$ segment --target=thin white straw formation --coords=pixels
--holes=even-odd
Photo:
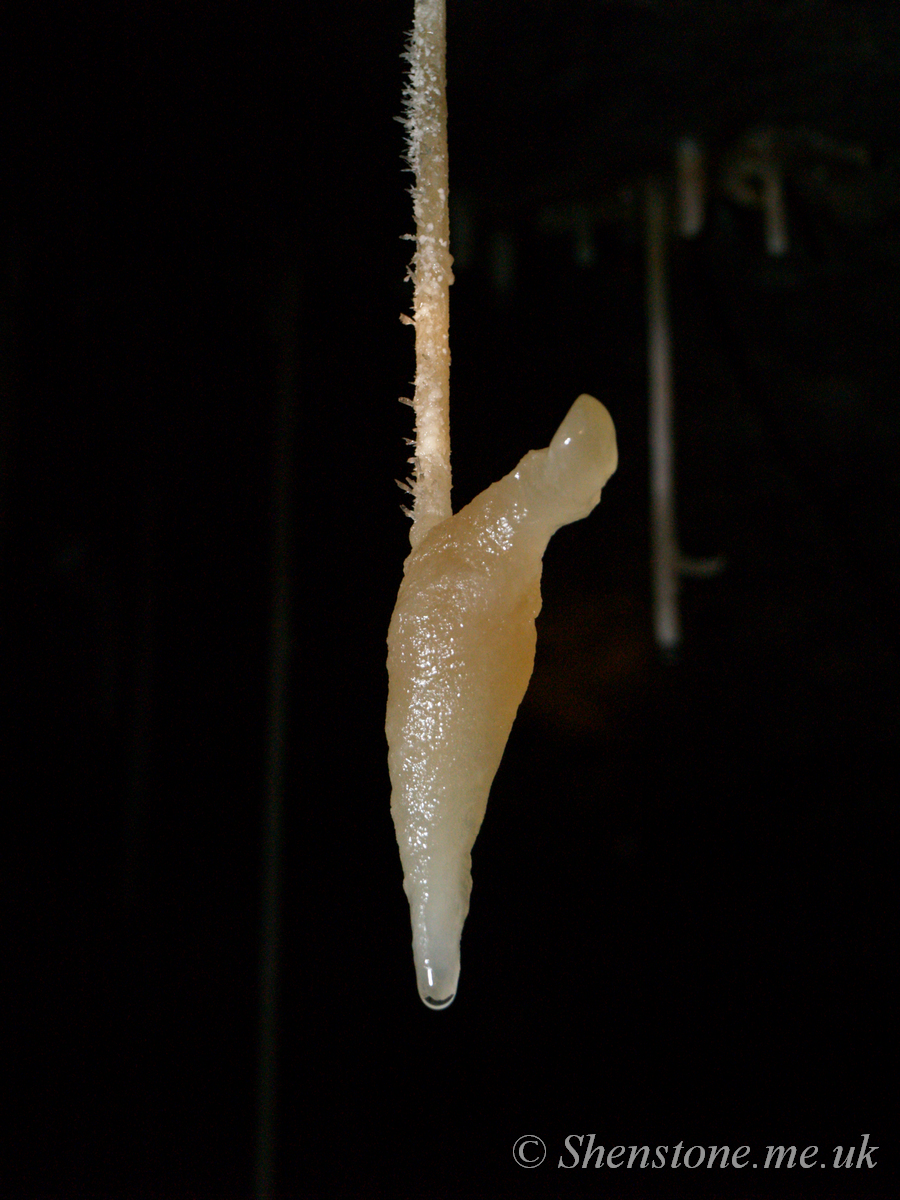
[[[413,31],[405,53],[410,65],[409,83],[405,90],[404,124],[408,134],[408,162],[416,178],[413,189],[416,249],[409,272],[414,285],[413,321],[416,332],[416,367],[414,405],[416,420],[414,475],[409,485],[413,495],[411,542],[414,548],[432,527],[452,514],[449,426],[449,286],[453,281],[449,239],[446,77],[445,0],[416,0]]]

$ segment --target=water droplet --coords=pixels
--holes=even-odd
[[[441,999],[434,998],[430,996],[423,996],[422,999],[427,1006],[436,1009],[441,1009],[447,1007],[452,1002],[455,997],[455,993],[448,997]]]

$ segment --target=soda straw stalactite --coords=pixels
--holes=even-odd
[[[449,287],[453,280],[449,240],[445,8],[445,0],[416,0],[414,27],[405,53],[410,65],[409,83],[405,91],[405,125],[408,135],[408,161],[416,179],[412,189],[416,234],[407,236],[417,243],[410,270],[414,286],[414,314],[416,357],[414,408],[416,413],[414,475],[408,486],[413,496],[411,542],[414,548],[434,525],[451,515],[451,482],[449,424]]]

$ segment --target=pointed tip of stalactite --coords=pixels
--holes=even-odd
[[[421,1001],[431,1010],[441,1010],[448,1007],[454,1000],[458,990],[460,967],[458,948],[458,942],[455,947],[451,947],[444,952],[440,946],[435,949],[414,951],[417,987]]]

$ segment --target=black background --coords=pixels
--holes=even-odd
[[[372,1197],[676,1195],[891,1195],[896,1152],[892,1004],[898,561],[897,265],[900,260],[900,22],[891,3],[451,3],[449,67],[451,182],[459,229],[452,320],[455,508],[544,444],[579,391],[600,396],[617,421],[621,464],[591,519],[558,533],[546,555],[537,662],[477,843],[459,997],[445,1014],[426,1011],[416,993],[386,775],[384,637],[409,542],[394,479],[405,477],[413,348],[405,270],[412,213],[401,168],[401,54],[410,5],[336,2],[305,14],[237,2],[37,9],[5,42],[0,328],[4,791],[9,989],[10,1196],[244,1197],[254,1189],[261,893],[277,483],[290,482],[291,643],[284,796],[275,1189],[278,1195]],[[649,174],[670,180],[672,140],[690,132],[707,142],[713,186],[703,235],[671,247],[680,527],[685,552],[727,558],[723,573],[683,585],[684,645],[677,663],[660,663],[650,636],[645,350],[640,195]],[[822,1159],[870,1134],[875,1170],[626,1174],[556,1169],[568,1133],[594,1133],[602,1144],[819,1144]],[[714,186],[719,163],[759,124],[787,137],[788,256],[766,257],[760,219]],[[548,1142],[548,1162],[531,1172],[514,1165],[513,1142],[531,1132]],[[579,263],[563,213],[589,210],[593,255]]]

